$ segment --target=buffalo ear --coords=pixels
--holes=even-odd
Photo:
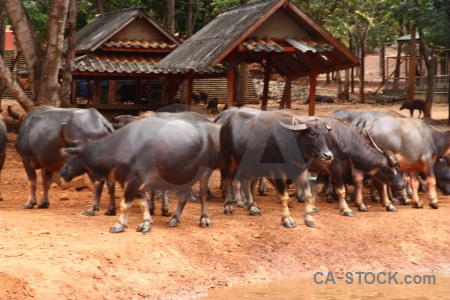
[[[81,153],[81,147],[68,147],[64,148],[65,152],[71,155],[79,155],[77,154]]]

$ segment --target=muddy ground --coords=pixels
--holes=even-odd
[[[208,201],[208,210],[212,228],[199,228],[200,208],[199,203],[188,203],[182,217],[181,224],[176,228],[168,228],[166,224],[169,218],[160,216],[159,211],[153,218],[154,224],[149,235],[134,231],[141,221],[141,213],[136,202],[130,214],[129,227],[123,234],[112,234],[107,231],[117,221],[117,217],[105,216],[108,198],[106,189],[97,216],[85,217],[80,214],[91,205],[93,193],[89,188],[78,190],[71,188],[65,190],[55,184],[50,191],[50,209],[21,210],[28,197],[28,184],[21,160],[14,147],[16,133],[9,133],[7,158],[2,175],[1,189],[5,201],[0,201],[0,299],[189,299],[205,295],[208,289],[284,278],[303,277],[310,278],[316,271],[331,271],[337,274],[359,271],[397,271],[403,273],[444,273],[450,271],[450,253],[448,249],[450,234],[450,200],[439,192],[439,209],[435,210],[426,205],[422,210],[398,205],[398,212],[387,212],[379,203],[371,203],[366,190],[365,201],[371,207],[368,213],[355,212],[355,217],[340,217],[337,203],[328,203],[320,197],[317,206],[321,213],[315,215],[315,229],[303,225],[303,204],[294,201],[291,213],[297,224],[296,228],[286,229],[281,224],[281,208],[273,189],[269,190],[269,196],[255,196],[263,216],[250,217],[245,209],[236,208],[234,216],[223,215],[223,198]],[[353,103],[317,104],[317,114],[327,114],[339,108],[362,111],[367,110],[398,110],[400,103],[389,106]],[[433,107],[433,118],[448,119],[448,105],[438,104]],[[218,174],[212,177],[211,190],[218,196]],[[307,114],[307,106],[296,102],[293,109],[302,114]],[[175,211],[176,203],[171,194],[170,210]],[[11,129],[18,126],[5,117]],[[420,193],[421,199],[427,203],[427,195]],[[6,107],[9,101],[3,101],[2,108]],[[118,195],[122,196],[122,190],[118,188]]]

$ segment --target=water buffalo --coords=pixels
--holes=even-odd
[[[133,200],[138,196],[142,196],[143,220],[137,230],[141,232],[149,232],[152,223],[146,191],[150,188],[176,191],[179,200],[177,210],[169,222],[169,226],[175,226],[179,223],[183,209],[190,194],[190,189],[195,182],[200,181],[200,196],[202,207],[200,226],[211,226],[206,210],[206,195],[208,188],[208,181],[211,174],[220,160],[219,125],[209,122],[176,118],[151,116],[133,122],[98,141],[72,141],[66,137],[63,126],[61,135],[70,157],[59,173],[67,181],[89,170],[99,177],[106,177],[119,183],[125,188],[124,197],[121,203],[121,214],[119,220],[109,231],[116,233],[124,231],[128,222],[128,212]]]
[[[404,183],[400,174],[398,162],[393,154],[382,150],[377,150],[366,142],[355,129],[339,118],[331,116],[326,116],[318,118],[334,128],[326,137],[327,146],[334,155],[334,160],[326,166],[315,159],[308,170],[312,172],[330,174],[333,185],[338,196],[341,214],[345,216],[354,216],[353,212],[348,206],[345,199],[345,187],[343,177],[346,171],[353,170],[353,176],[362,176],[362,173],[370,174],[387,184],[400,190],[404,188]],[[360,178],[355,185],[355,204],[360,211],[368,211],[362,200],[362,178]],[[397,211],[389,200],[387,194],[382,195],[383,203],[387,211]]]
[[[431,207],[438,208],[438,201],[436,191],[436,181],[433,166],[436,160],[446,155],[450,154],[450,131],[441,131],[433,127],[427,125],[423,120],[415,118],[380,117],[376,119],[364,130],[363,135],[370,135],[376,144],[380,145],[385,149],[392,151],[396,156],[400,164],[400,169],[409,171],[413,174],[422,171],[425,173],[428,183],[429,203]],[[417,194],[418,182],[416,176],[411,176],[411,185],[413,192],[412,199],[413,207],[419,208],[424,207]]]
[[[36,205],[36,170],[41,169],[43,181],[43,193],[41,201],[37,208],[48,208],[50,204],[48,197],[48,191],[52,181],[52,176],[54,172],[58,172],[65,162],[68,157],[60,151],[63,146],[59,137],[59,129],[62,123],[66,123],[67,133],[72,139],[90,139],[92,140],[99,139],[113,132],[112,126],[96,109],[56,108],[48,106],[43,106],[35,108],[24,117],[19,129],[16,142],[16,148],[22,159],[30,184],[30,195],[27,203],[21,208],[30,209]],[[99,201],[105,180],[104,178],[94,177],[89,171],[88,175],[95,184],[95,191],[94,200],[91,208],[82,214],[86,215],[94,215],[98,208]],[[115,215],[114,189],[114,184],[108,181],[108,186],[110,194],[110,206],[105,214],[110,215]]]
[[[226,167],[225,178],[227,190],[229,191],[236,174],[242,174],[244,181],[248,181],[265,177],[272,180],[277,190],[282,206],[282,224],[288,228],[297,226],[290,215],[288,204],[289,196],[286,189],[286,180],[290,179],[305,191],[306,196],[305,215],[305,222],[307,226],[314,227],[312,195],[307,178],[307,169],[309,164],[314,157],[325,163],[333,160],[333,153],[329,150],[325,141],[325,137],[332,128],[320,120],[305,120],[301,117],[285,111],[271,111],[267,112],[249,108],[243,107],[239,109],[230,109],[222,113],[223,123],[220,133],[220,141],[223,157]],[[248,207],[252,215],[259,211],[258,207],[254,204],[250,188],[251,184],[242,183],[248,202]],[[225,206],[225,212],[232,211],[231,202],[232,194],[228,191]]]

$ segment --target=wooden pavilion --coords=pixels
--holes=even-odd
[[[264,68],[264,86],[262,104],[262,109],[267,108],[268,92],[268,85],[271,72],[274,69],[282,75],[288,75],[294,78],[305,76],[310,76],[310,100],[309,115],[315,115],[315,102],[316,78],[318,74],[350,68],[358,65],[358,58],[347,49],[289,0],[263,0],[233,8],[225,11],[169,54],[157,64],[161,72],[174,75],[185,75],[188,79],[188,96],[192,88],[192,82],[196,73],[201,72],[208,68],[215,68],[220,67],[227,68],[228,86],[228,105],[232,105],[235,101],[234,96],[235,85],[234,81],[235,73],[234,68],[237,63],[260,63]],[[190,98],[186,97],[186,105],[190,105]]]

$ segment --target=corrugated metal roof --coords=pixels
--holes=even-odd
[[[275,4],[279,0],[265,0],[240,6],[226,11],[218,16],[199,31],[188,39],[159,63],[160,67],[172,72],[178,69],[182,69],[187,70],[191,69],[195,71],[208,66],[223,52],[229,47],[240,37]]]
[[[174,43],[167,43],[161,40],[135,40],[137,39],[132,40],[126,39],[127,40],[123,40],[113,39],[115,40],[110,40],[103,44],[102,49],[111,48],[123,48],[121,47],[130,48],[143,48],[147,49],[151,48],[156,49],[174,49],[178,46]]]
[[[167,72],[175,73],[180,71],[185,72],[191,70],[196,71],[216,63],[225,58],[237,47],[246,49],[248,51],[261,53],[260,58],[246,57],[244,53],[238,53],[240,61],[256,61],[266,56],[265,52],[272,52],[271,58],[275,63],[275,68],[282,73],[300,76],[309,75],[312,68],[312,59],[311,52],[316,53],[318,63],[317,72],[321,73],[345,69],[358,65],[358,59],[347,49],[297,7],[288,0],[263,0],[233,8],[224,12],[187,40],[158,63],[159,67]],[[250,36],[274,14],[280,11],[293,20],[298,26],[298,31],[303,34],[302,38],[298,38],[288,35],[282,43],[270,37],[263,38]],[[277,35],[284,36],[283,27],[272,26],[270,31],[278,30]],[[300,51],[284,51],[284,47],[293,47]]]
[[[164,70],[161,70],[156,63],[160,61],[162,58],[154,55],[151,56],[143,53],[131,53],[133,52],[121,53],[118,52],[114,53],[91,53],[78,57],[75,61],[72,73],[76,74],[76,72],[94,72],[134,74],[155,74],[164,73]],[[220,66],[215,67],[207,67],[199,71],[199,73],[205,73],[209,74],[216,73],[222,73],[226,72],[226,69]]]
[[[137,17],[143,17],[146,19],[156,28],[171,41],[175,44],[180,44],[180,42],[168,31],[149,15],[140,7],[132,7],[112,12],[101,14],[97,16],[89,23],[77,32],[76,39],[76,52],[89,51],[94,51],[121,29],[123,28]]]

